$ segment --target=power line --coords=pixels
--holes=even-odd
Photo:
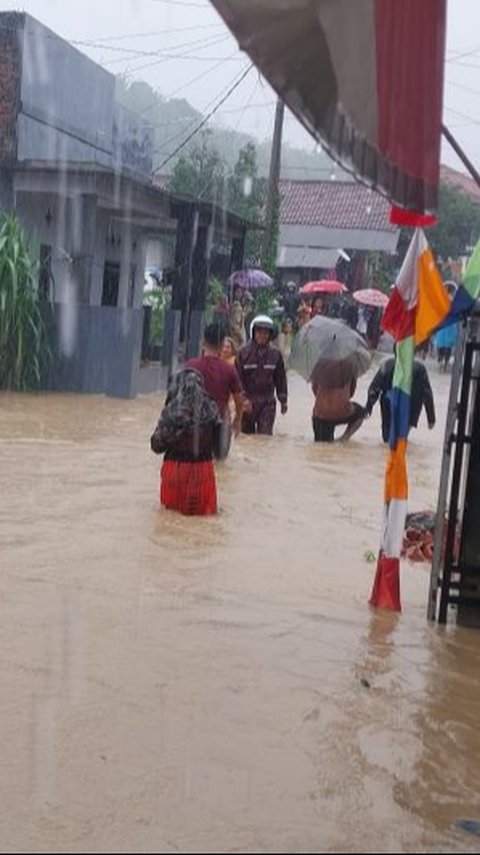
[[[445,80],[446,84],[450,85],[456,88],[458,88],[473,94],[477,94],[480,95],[480,90],[449,80]]]
[[[158,60],[138,66],[132,66],[126,69],[130,73],[134,72],[135,73],[154,67],[174,59],[188,59],[194,61],[202,61],[206,62],[217,61],[223,62],[224,61],[235,61],[240,62],[244,60],[244,57],[238,55],[238,51],[236,51],[227,57],[195,56],[191,54],[165,54]],[[218,41],[228,40],[229,36],[225,36]],[[124,61],[128,61],[126,57]]]
[[[244,114],[256,92],[259,84],[260,75],[258,75],[255,85],[251,92],[249,97],[243,108],[241,108],[242,112],[237,123],[235,128],[231,130],[234,132],[238,132],[239,127]],[[208,181],[203,189],[200,191],[199,198],[203,198],[205,194],[210,188],[214,180],[215,176],[212,176]]]
[[[251,63],[244,71],[238,80],[232,85],[228,91],[213,109],[209,113],[179,146],[154,170],[154,174],[158,172],[166,166],[188,143],[207,123],[222,105],[229,98],[250,72],[253,67],[253,63]]]
[[[196,47],[200,45],[209,46],[230,37],[224,33],[220,36],[218,34],[211,36],[207,39],[203,36],[189,41],[171,45],[169,47],[152,50],[144,50],[136,48],[128,48],[116,45],[105,44],[99,41],[93,41],[75,40],[71,42],[72,44],[94,48],[98,48],[105,51],[126,53],[125,57],[117,57],[110,62],[117,62],[128,58],[128,55],[139,57],[159,56],[169,51],[185,48]]]
[[[84,42],[85,44],[99,42],[119,41],[128,39],[152,37],[157,36],[163,36],[178,32],[184,32],[197,30],[214,29],[223,29],[223,24],[206,24],[204,25],[196,25],[185,27],[179,27],[164,29],[156,31],[145,31],[137,33],[114,36],[98,37],[88,41]]]
[[[232,57],[237,54],[237,50],[229,56],[224,58],[208,69],[193,78],[185,84],[184,84],[173,92],[166,96],[165,96],[167,100],[170,100],[183,91],[191,85],[197,82],[222,65],[227,61]]]
[[[466,57],[474,55],[480,52],[480,47],[477,47],[464,52],[456,52],[454,56],[446,59],[445,62],[451,63],[455,63],[459,60]]]
[[[243,107],[231,108],[221,111],[221,115],[226,114],[230,114],[245,111],[246,109],[250,109],[269,108],[276,105],[276,101],[272,101],[268,102],[258,102],[253,104],[249,103]],[[258,87],[258,80],[257,85]]]
[[[152,0],[152,2],[156,2],[163,3],[167,5],[182,7],[191,7],[200,9],[204,9],[209,8],[203,4],[195,2],[187,2],[187,0]]]
[[[446,106],[445,110],[459,117],[467,120],[469,125],[480,125],[480,120],[473,118],[470,116],[453,108]]]
[[[212,37],[206,41],[201,39],[179,45],[174,45],[170,48],[166,48],[150,51],[143,51],[132,49],[128,50],[130,54],[103,61],[105,65],[110,66],[136,59],[156,56],[161,58],[157,61],[133,67],[133,71],[138,71],[171,59],[187,59],[207,61],[218,59],[220,57],[214,57],[194,56],[189,49],[181,53],[175,53],[175,51],[184,48],[201,51],[209,47],[215,46],[229,40],[229,34],[223,34]],[[125,49],[120,47],[96,45],[97,49],[106,50],[121,51],[125,52]]]
[[[181,92],[188,88],[191,85],[197,82],[222,65],[230,57],[226,57],[215,64],[210,68],[192,78],[184,84],[169,94],[160,96],[167,101],[171,100],[174,98]],[[159,103],[157,96],[150,104],[140,110],[135,111],[141,115],[155,108]],[[234,52],[236,55],[237,51]]]
[[[162,145],[167,146],[190,130],[195,125],[198,120],[194,118],[188,125],[175,133],[170,137],[162,141]],[[212,98],[205,106],[202,111],[203,112],[208,111],[211,106],[220,98],[230,86],[235,85],[238,75],[234,75],[236,76]],[[164,123],[162,122],[152,126],[155,130],[156,127],[161,127]]]

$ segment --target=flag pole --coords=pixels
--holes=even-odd
[[[445,138],[463,163],[478,186],[480,187],[480,174],[476,169],[455,138],[447,127],[442,122],[441,129],[442,133]]]

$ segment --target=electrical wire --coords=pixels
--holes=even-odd
[[[238,80],[234,83],[223,97],[217,104],[179,146],[154,170],[154,174],[160,171],[194,138],[207,123],[222,105],[233,93],[243,81],[250,72],[253,67],[253,62],[244,71]]]

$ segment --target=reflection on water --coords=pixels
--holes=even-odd
[[[428,851],[478,851],[478,839],[454,826],[457,821],[480,818],[479,715],[480,634],[471,631],[437,630],[424,622],[429,573],[425,567],[405,566],[402,573],[403,615],[373,614],[366,605],[374,572],[363,556],[378,547],[384,460],[376,415],[348,447],[313,445],[310,435],[311,397],[302,381],[292,377],[291,413],[278,421],[275,440],[246,437],[237,442],[228,461],[218,467],[221,514],[215,519],[188,519],[158,510],[158,462],[149,451],[149,438],[161,405],[157,396],[124,402],[100,397],[0,395],[1,494],[0,513],[2,636],[0,715],[0,841],[3,851]],[[412,508],[433,508],[442,434],[421,428],[414,434],[411,453]],[[440,416],[445,408],[448,381],[434,372]]]

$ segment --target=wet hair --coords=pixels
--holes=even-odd
[[[222,343],[224,345],[228,343],[231,347],[233,356],[234,355],[235,357],[237,353],[237,347],[235,342],[233,338],[227,335],[224,339]]]
[[[228,334],[228,330],[225,324],[214,322],[207,326],[204,331],[204,340],[207,345],[213,348],[220,348],[222,345],[224,340]]]

